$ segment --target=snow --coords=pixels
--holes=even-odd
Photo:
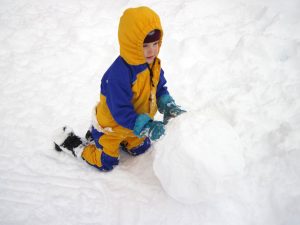
[[[17,0],[13,1],[1,0],[0,15],[0,145],[0,224],[112,224],[190,224],[217,225],[246,224],[298,225],[300,221],[300,69],[300,19],[300,2],[296,0],[281,1],[277,0],[222,0],[181,0],[128,1],[80,0]],[[99,83],[102,75],[118,55],[117,27],[119,18],[125,8],[148,4],[160,15],[164,29],[164,39],[160,54],[169,89],[177,103],[187,110],[187,114],[173,120],[167,125],[167,135],[154,144],[150,151],[136,158],[121,154],[121,164],[110,173],[102,173],[78,160],[62,153],[55,152],[51,141],[54,131],[61,126],[70,125],[75,132],[83,136],[90,125],[92,110],[99,97]],[[200,184],[202,189],[209,188],[208,193],[203,193],[194,186]],[[189,183],[195,172],[203,172],[195,178],[195,183]],[[167,171],[163,171],[165,165],[172,165]],[[164,173],[173,183],[161,177]],[[242,145],[235,151],[229,147]],[[178,182],[186,176],[186,183]],[[208,137],[208,143],[199,138]],[[197,165],[188,164],[188,158]],[[206,174],[201,169],[202,165],[207,169]],[[185,191],[183,196],[179,196],[180,190]],[[210,189],[214,183],[216,190]],[[176,142],[182,149],[176,148]]]
[[[197,112],[189,112],[179,117],[175,122],[174,120],[168,125],[167,136],[155,145],[155,157],[153,167],[155,172],[166,192],[177,200],[184,203],[198,203],[207,201],[213,198],[221,193],[229,191],[224,189],[224,182],[234,183],[243,173],[245,165],[243,153],[243,147],[239,140],[239,137],[231,126],[223,120],[203,115]]]

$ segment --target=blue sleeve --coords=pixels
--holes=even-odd
[[[166,84],[167,82],[164,76],[164,72],[162,68],[160,74],[160,79],[157,87],[156,98],[159,99],[159,97],[160,97],[165,94],[169,94],[169,92],[168,92]]]
[[[101,91],[106,97],[106,101],[109,109],[113,117],[118,124],[133,131],[137,116],[138,116],[134,109],[134,108],[131,102],[133,95],[131,87],[131,80],[130,71],[119,63],[110,68],[107,72],[102,81]]]

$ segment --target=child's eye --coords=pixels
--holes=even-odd
[[[156,46],[154,45],[158,45],[158,42],[155,42],[153,45]]]

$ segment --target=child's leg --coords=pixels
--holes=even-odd
[[[93,136],[96,145],[92,144],[91,144],[85,147],[81,156],[86,162],[98,168],[98,169],[108,171],[113,169],[113,166],[118,165],[119,159],[119,146],[121,141],[122,141],[120,137],[116,136],[108,135],[103,133],[99,133],[99,134]]]
[[[149,138],[148,137],[144,138],[133,137],[129,137],[125,139],[122,144],[122,149],[131,155],[136,156],[141,154],[148,150],[151,144],[151,142]]]

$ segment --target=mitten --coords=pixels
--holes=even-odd
[[[169,94],[164,94],[166,95],[162,95],[158,100],[158,111],[164,115],[164,120],[163,118],[164,124],[167,124],[170,119],[175,117],[187,111],[181,109],[180,106],[176,105],[175,101],[174,100]]]
[[[143,137],[147,136],[148,137],[152,140],[154,141],[159,139],[165,132],[165,130],[163,122],[159,121],[154,121],[146,114],[142,114],[138,116],[134,127],[134,134],[139,137]]]

